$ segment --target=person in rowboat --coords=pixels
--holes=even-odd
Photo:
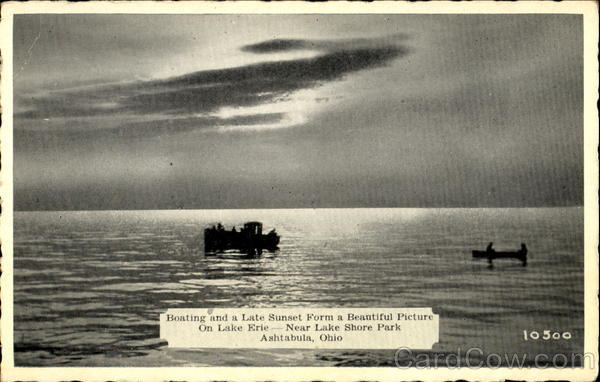
[[[526,255],[528,250],[527,249],[526,245],[525,243],[521,243],[521,248],[519,252]]]

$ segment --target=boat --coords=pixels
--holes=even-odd
[[[277,249],[280,240],[280,236],[273,230],[266,234],[262,233],[263,226],[261,222],[255,221],[245,223],[239,232],[234,226],[231,230],[226,230],[221,223],[204,230],[204,241],[206,250],[246,249],[268,249],[272,250]]]
[[[513,258],[521,261],[523,266],[527,266],[527,255],[528,251],[526,245],[522,242],[521,247],[518,251],[497,251],[491,248],[491,242],[486,250],[473,250],[472,253],[473,258],[487,258],[489,263],[492,264],[492,261],[496,259],[508,259]]]

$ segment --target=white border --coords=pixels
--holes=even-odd
[[[507,379],[592,381],[598,373],[598,364],[592,369],[493,369],[445,368],[425,370],[371,367],[360,368],[306,367],[282,367],[254,368],[234,367],[179,368],[173,367],[133,368],[122,367],[114,368],[71,367],[67,368],[41,367],[13,367],[12,276],[13,171],[12,132],[12,27],[14,14],[49,13],[141,13],[145,14],[214,13],[278,14],[285,13],[413,13],[559,13],[584,14],[584,137],[585,307],[585,351],[593,354],[598,361],[598,160],[598,114],[596,106],[598,83],[597,45],[598,41],[598,14],[596,2],[589,1],[549,2],[545,1],[505,2],[478,1],[467,3],[440,1],[425,3],[404,3],[382,1],[373,3],[343,2],[320,3],[288,2],[269,3],[249,1],[226,3],[192,2],[99,2],[79,3],[55,2],[3,3],[1,11],[2,20],[0,26],[2,61],[1,103],[3,112],[0,148],[2,155],[2,169],[0,173],[0,189],[2,200],[2,213],[0,229],[3,256],[1,285],[2,313],[1,326],[2,352],[1,381],[26,380],[46,381],[69,380],[102,381],[109,380],[141,380],[146,381],[179,380],[195,381],[220,380],[252,381],[261,380],[331,380],[342,381],[369,380],[419,380],[436,381],[461,379],[474,380],[500,380]]]

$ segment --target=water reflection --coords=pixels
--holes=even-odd
[[[170,308],[353,307],[432,307],[440,317],[440,342],[434,350],[448,352],[475,347],[497,353],[509,349],[536,355],[539,351],[533,341],[523,342],[520,337],[505,334],[516,327],[556,327],[571,331],[574,339],[543,344],[548,355],[583,350],[583,209],[517,209],[397,210],[386,210],[385,220],[380,210],[144,211],[47,212],[19,213],[15,216],[14,315],[15,363],[19,366],[164,366],[193,365],[232,366],[393,366],[394,350],[376,350],[194,349],[185,351],[168,348],[160,338],[158,316]],[[198,229],[221,219],[226,226],[258,218],[279,229],[283,238],[279,251],[258,248],[205,250],[204,236]],[[471,251],[477,243],[497,242],[499,248],[512,246],[516,237],[525,239],[533,254],[527,268],[515,261],[501,262],[495,270],[486,270],[486,262],[473,263]]]
[[[213,257],[230,259],[234,258],[243,259],[254,259],[261,258],[264,254],[269,256],[267,257],[276,257],[279,252],[279,248],[273,249],[256,248],[252,248],[234,249],[205,249],[205,256],[209,257]]]

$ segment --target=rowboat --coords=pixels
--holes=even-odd
[[[472,253],[473,258],[487,258],[489,263],[492,264],[492,261],[498,259],[516,259],[521,261],[523,266],[527,266],[527,255],[528,251],[526,245],[522,242],[521,247],[518,251],[496,251],[492,249],[488,249],[484,251],[480,250],[473,250]]]

